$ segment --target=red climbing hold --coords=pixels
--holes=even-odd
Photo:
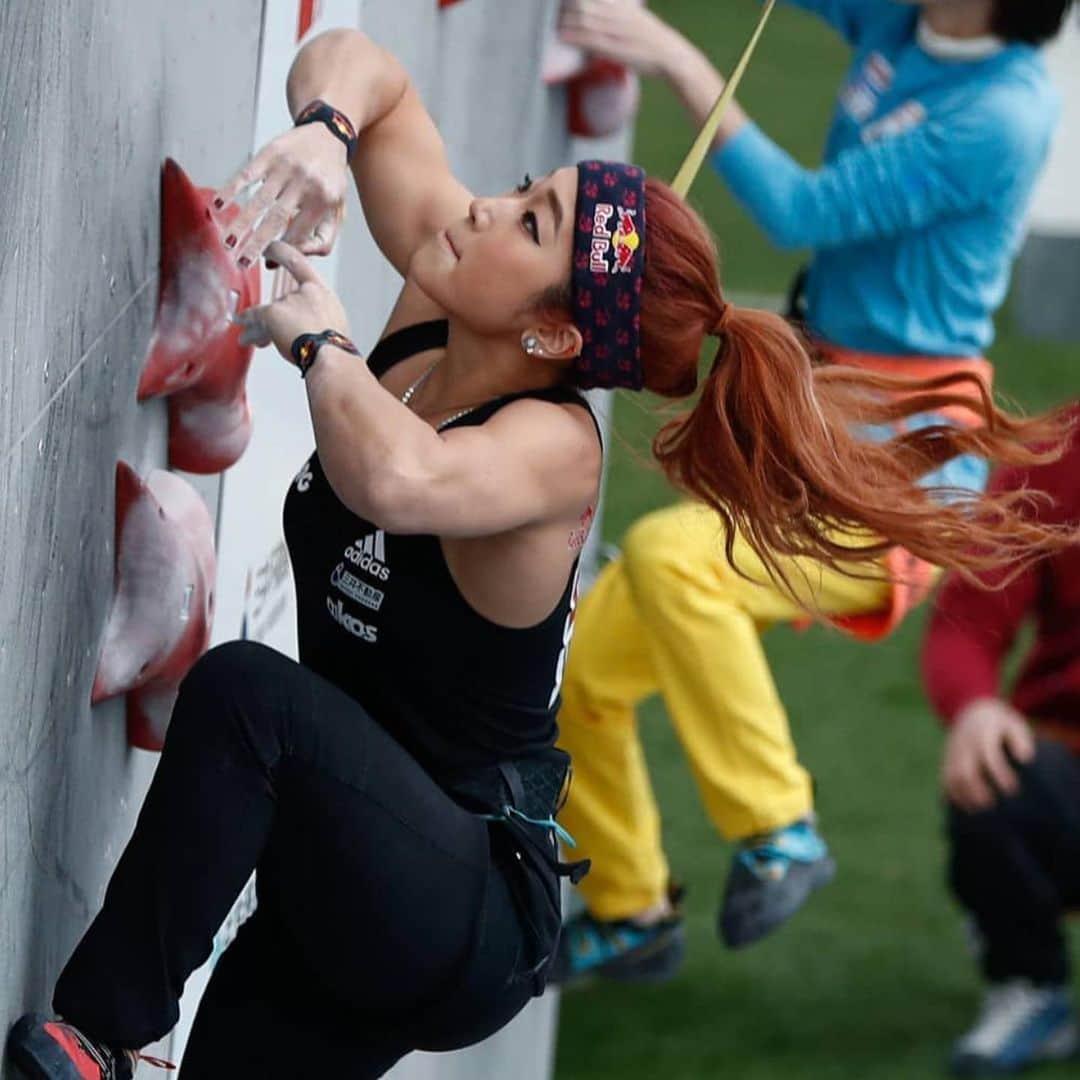
[[[616,134],[630,123],[637,109],[640,97],[640,83],[637,75],[621,65],[606,60],[592,59],[584,72],[570,79],[567,84],[568,106],[568,125],[571,134],[580,137],[601,137]]]
[[[167,158],[161,174],[161,256],[158,312],[154,333],[137,390],[138,401],[162,395],[169,398],[169,465],[194,473],[216,473],[238,461],[249,441],[252,424],[244,386],[253,349],[239,343],[240,328],[231,321],[235,311],[258,303],[260,288],[259,265],[242,270],[223,246],[220,231],[210,212],[213,190],[196,188],[177,163]]]
[[[116,476],[115,590],[91,697],[94,704],[126,692],[129,743],[144,749],[160,751],[180,681],[209,644],[213,613],[213,593],[216,570],[213,525],[204,501],[190,484],[175,474],[155,469],[145,482],[125,462],[118,462]]]
[[[571,134],[580,137],[604,137],[621,131],[632,121],[640,99],[640,83],[637,75],[622,65],[590,54],[576,46],[568,45],[557,35],[547,44],[542,61],[541,74],[546,85],[565,84],[567,88],[568,114],[568,127]],[[645,0],[616,0],[620,2],[641,4]]]

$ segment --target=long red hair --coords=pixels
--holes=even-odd
[[[1063,412],[1026,419],[997,408],[985,386],[974,375],[956,374],[920,381],[816,362],[799,331],[777,314],[727,304],[719,287],[716,251],[709,232],[697,214],[665,184],[650,177],[646,185],[647,254],[642,292],[641,333],[646,388],[666,397],[684,397],[698,390],[698,363],[706,334],[720,338],[716,359],[691,410],[667,423],[654,438],[653,451],[662,469],[677,487],[716,510],[725,525],[727,553],[730,561],[736,530],[741,532],[777,582],[790,588],[783,559],[803,555],[848,573],[896,544],[939,566],[971,575],[1008,562],[1019,566],[1070,541],[1069,533],[1038,525],[1024,509],[1031,496],[1020,493],[981,496],[921,487],[918,480],[952,457],[972,453],[1005,464],[1029,465],[1047,459],[1046,445],[1061,445],[1068,423]],[[951,407],[964,407],[973,414],[970,428],[936,424],[875,442],[859,436],[860,425],[889,424]]]

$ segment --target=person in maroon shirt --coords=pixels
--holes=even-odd
[[[1080,542],[1035,565],[1002,587],[1007,571],[988,576],[989,592],[954,575],[940,590],[924,644],[922,666],[928,697],[948,728],[941,776],[948,803],[949,876],[952,891],[971,916],[981,945],[981,966],[989,985],[980,1018],[954,1048],[953,1067],[960,1074],[1011,1069],[1039,1060],[1066,1056],[1080,1050],[1080,1032],[1068,990],[1069,962],[1060,920],[1069,908],[1080,908],[1080,546]],[[992,482],[997,491],[1032,489],[1051,493],[1054,501],[1036,503],[1031,511],[1043,522],[1080,525],[1080,436],[1075,435],[1059,461],[1027,470],[1005,469]],[[1002,670],[1021,625],[1032,620],[1036,632],[1010,696],[1004,697]]]

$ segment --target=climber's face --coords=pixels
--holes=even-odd
[[[536,301],[549,290],[568,288],[573,247],[575,206],[577,191],[577,168],[564,167],[539,180],[523,182],[516,190],[499,196],[474,198],[467,217],[442,230],[416,251],[409,268],[410,277],[441,306],[480,333],[493,334],[521,330],[535,320]]]

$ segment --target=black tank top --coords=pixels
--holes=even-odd
[[[285,501],[284,525],[297,591],[300,660],[353,697],[435,776],[531,755],[554,745],[559,692],[576,599],[578,567],[576,561],[555,610],[534,627],[518,629],[497,625],[476,612],[461,595],[449,571],[437,536],[390,534],[350,511],[331,490],[315,453],[293,481]],[[447,344],[449,324],[442,320],[407,327],[386,337],[373,351],[367,363],[377,378],[406,357]],[[580,404],[595,419],[585,399],[571,388],[555,387],[496,398],[442,428],[482,424],[504,406],[521,398]]]

